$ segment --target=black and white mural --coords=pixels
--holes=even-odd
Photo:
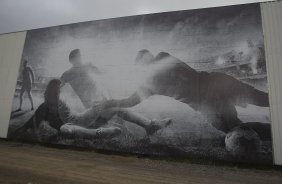
[[[8,138],[93,148],[114,151],[177,157],[202,158],[217,160],[264,163],[272,163],[272,149],[266,67],[260,9],[259,4],[249,4],[236,6],[172,12],[126,17],[95,21],[31,30],[27,34],[15,93],[8,134]]]

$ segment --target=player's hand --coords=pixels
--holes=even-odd
[[[103,101],[95,102],[92,107],[94,109],[95,109],[96,112],[101,112],[107,109],[112,107],[113,103],[113,101],[111,100],[107,100]]]

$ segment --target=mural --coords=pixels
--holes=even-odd
[[[263,163],[272,163],[272,149],[266,68],[260,10],[259,4],[244,5],[133,16],[72,24],[28,31],[24,48],[9,126],[8,138],[93,148],[97,149],[153,155],[211,159],[216,160]]]

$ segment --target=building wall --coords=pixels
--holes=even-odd
[[[26,32],[16,32],[18,33],[13,33],[0,35],[0,110],[0,137],[5,138],[7,134],[8,127],[11,109],[16,82],[18,75],[18,71],[24,44]]]
[[[273,146],[274,160],[275,164],[282,165],[282,115],[281,111],[282,107],[282,33],[282,1],[276,1],[278,2],[263,3],[261,4],[262,14],[263,27],[265,40],[265,48],[268,73],[269,86],[271,110],[272,133],[273,135]]]
[[[274,158],[275,164],[282,165],[282,122],[281,124],[282,116],[281,110],[282,106],[282,73],[281,75],[282,67],[282,16],[282,1],[270,2],[261,4],[266,51],[267,67],[268,71],[269,89],[271,108],[271,115],[273,138]],[[26,32],[13,33],[0,35],[0,108],[0,138],[6,138],[12,102],[17,79],[19,66],[26,34]]]

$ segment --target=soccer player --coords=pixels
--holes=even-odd
[[[60,79],[62,83],[62,86],[68,82],[74,91],[78,96],[86,109],[91,107],[95,101],[105,100],[106,97],[101,94],[99,94],[97,89],[97,85],[94,79],[95,75],[99,75],[99,71],[97,67],[96,67],[91,64],[86,64],[82,63],[81,54],[80,50],[79,49],[75,49],[70,52],[69,57],[69,61],[72,65],[72,67],[68,70],[63,73]]]
[[[28,129],[37,130],[41,123],[45,123],[45,126],[49,126],[59,134],[66,136],[71,136],[71,137],[91,139],[98,138],[111,138],[116,136],[121,133],[121,129],[117,127],[101,127],[101,123],[104,124],[114,116],[116,115],[122,118],[127,121],[134,123],[144,128],[147,134],[147,135],[151,135],[160,129],[165,127],[171,122],[169,119],[159,120],[151,120],[137,113],[134,113],[128,110],[119,108],[106,109],[100,113],[98,113],[94,106],[90,108],[83,113],[79,115],[73,115],[70,111],[69,107],[62,101],[60,99],[60,91],[61,81],[57,79],[52,79],[48,84],[44,96],[44,101],[37,109],[32,117],[21,127],[17,129],[15,134],[18,134],[18,132],[26,132]]]
[[[26,60],[24,60],[22,74],[22,84],[20,92],[20,103],[19,107],[17,111],[21,111],[22,106],[23,96],[24,92],[27,92],[29,100],[30,100],[31,106],[31,110],[33,110],[34,109],[32,96],[31,92],[32,88],[32,84],[34,83],[34,74],[32,69],[29,65],[28,67],[28,61]]]
[[[216,72],[198,72],[179,59],[161,51],[155,58],[148,50],[144,50],[139,51],[136,60],[137,64],[147,65],[154,70],[143,85],[138,88],[134,94],[127,98],[119,100],[111,100],[100,103],[104,108],[121,107],[131,107],[138,104],[143,100],[153,95],[161,95],[168,96],[187,104],[194,109],[201,112],[211,123],[215,128],[224,132],[228,132],[235,127],[241,125],[241,121],[237,116],[235,105],[243,106],[247,104],[251,104],[263,107],[269,107],[268,94],[225,74]],[[252,124],[252,128],[256,127],[260,128],[259,124]]]

